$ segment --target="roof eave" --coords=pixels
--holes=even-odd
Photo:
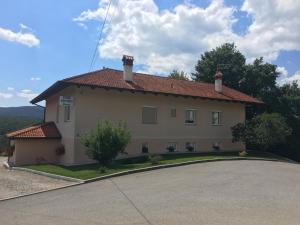
[[[35,104],[46,99],[59,91],[65,88],[69,85],[67,82],[61,81],[57,81],[47,89],[44,91],[39,95],[30,101],[31,104]]]

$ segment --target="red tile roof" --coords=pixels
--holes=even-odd
[[[41,124],[33,125],[29,127],[15,131],[11,132],[5,135],[10,139],[57,139],[61,138],[60,132],[58,130],[54,122],[48,122]]]
[[[128,82],[123,79],[123,71],[106,68],[105,69],[92,72],[81,75],[68,78],[57,82],[40,95],[31,101],[33,103],[39,102],[49,97],[54,93],[64,88],[69,85],[81,85],[93,87],[119,89],[137,92],[147,92],[161,94],[167,94],[181,96],[186,96],[210,99],[250,103],[261,104],[262,102],[252,97],[223,85],[223,92],[221,93],[216,92],[214,88],[214,84],[191,81],[178,80],[166,77],[157,76],[139,73],[133,73],[133,82]]]

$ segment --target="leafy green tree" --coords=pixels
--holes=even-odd
[[[91,130],[89,133],[82,137],[82,142],[87,149],[87,155],[91,158],[98,161],[102,166],[106,166],[110,164],[120,152],[124,152],[126,147],[131,139],[131,135],[129,130],[124,122],[119,122],[118,124],[114,124],[108,120],[103,122],[99,122],[94,130]]]
[[[269,150],[273,147],[279,144],[283,144],[287,142],[287,137],[292,134],[292,129],[288,125],[284,117],[277,113],[267,114],[269,113],[264,113],[257,116],[252,119],[244,124],[239,123],[231,128],[232,130],[233,142],[242,141],[247,145],[254,146],[257,148],[264,150]]]
[[[173,70],[168,77],[173,79],[184,80],[189,80],[187,75],[184,71],[180,71],[180,72],[177,70]]]
[[[220,64],[225,64],[222,69],[223,77],[223,83],[227,86],[237,89],[239,89],[239,82],[243,77],[245,69],[245,64],[246,60],[244,55],[237,49],[234,43],[226,43],[221,46],[216,48],[201,55],[201,59],[197,63],[195,67],[196,72],[192,74],[194,80],[197,81],[208,82],[212,83],[215,79],[214,76],[217,70],[217,66]]]
[[[269,63],[264,63],[262,56],[261,58],[257,59],[255,59],[253,63],[245,65],[244,69],[243,78],[240,80],[238,90],[255,97],[259,97],[263,99],[264,99],[265,95],[269,95],[267,94],[274,89],[276,89],[276,80],[279,74],[276,71],[277,66]]]

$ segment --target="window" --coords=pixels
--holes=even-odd
[[[195,124],[196,122],[196,110],[191,109],[187,109],[189,110],[186,110],[185,115],[185,123],[188,124]]]
[[[220,151],[220,142],[215,141],[217,142],[212,143],[212,147],[214,151]]]
[[[145,106],[144,108],[143,106],[142,115],[142,123],[145,124],[156,124],[157,122],[157,108],[155,107]]]
[[[64,106],[64,121],[66,122],[70,121],[71,113],[71,106],[67,105],[69,106]]]
[[[143,143],[142,146],[142,153],[149,153],[149,148],[148,143]]]
[[[177,148],[177,143],[168,143],[166,148],[168,152],[175,152]]]
[[[176,108],[171,108],[171,117],[175,118],[176,116]]]
[[[196,144],[191,142],[186,142],[185,147],[188,152],[192,152],[196,151]]]
[[[212,112],[212,125],[221,125],[221,112],[219,111],[215,111],[217,112]]]

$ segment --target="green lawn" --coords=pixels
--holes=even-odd
[[[143,168],[152,166],[150,162],[144,157],[138,157],[134,158],[118,160],[112,165],[107,168],[105,172],[101,172],[98,164],[83,165],[77,166],[63,166],[46,164],[44,165],[38,165],[24,166],[27,168],[54,174],[66,176],[85,180],[88,179],[106,175],[119,172],[135,169]],[[197,160],[222,159],[230,158],[239,157],[239,153],[235,152],[212,153],[184,154],[172,154],[162,155],[162,159],[160,161],[159,165],[168,164],[172,164],[190,161]],[[253,158],[276,159],[286,161],[288,160],[279,156],[264,152],[249,152],[247,156]]]

